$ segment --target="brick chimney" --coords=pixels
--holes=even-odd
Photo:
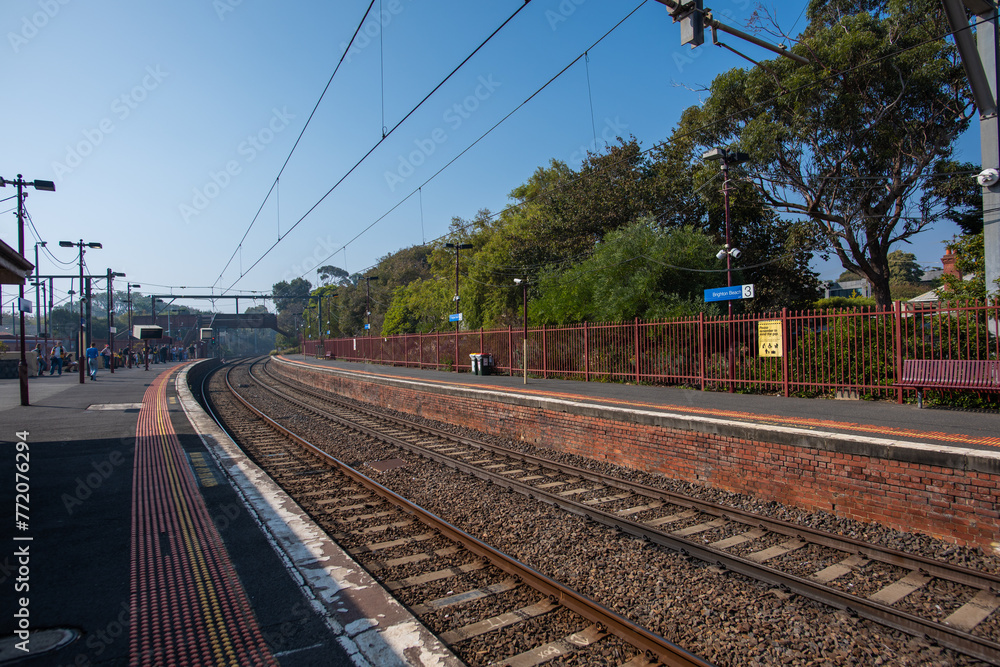
[[[956,266],[957,257],[950,248],[946,249],[946,253],[942,258],[943,273],[953,276],[960,280],[962,279],[962,275]]]

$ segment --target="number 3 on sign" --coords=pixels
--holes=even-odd
[[[754,284],[746,284],[742,286],[742,298],[747,299],[754,298]]]

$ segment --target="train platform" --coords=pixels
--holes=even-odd
[[[923,407],[884,401],[789,398],[772,395],[706,392],[686,388],[528,377],[501,375],[479,375],[405,367],[320,359],[291,355],[286,358],[291,362],[334,368],[361,376],[409,379],[434,385],[497,390],[511,395],[561,401],[597,408],[614,408],[732,423],[796,430],[819,439],[832,435],[846,436],[856,440],[915,444],[936,447],[1000,452],[1000,414],[995,411]]]
[[[35,665],[402,665],[453,664],[439,642],[378,586],[236,448],[195,402],[185,380],[192,364],[185,362],[131,369],[101,370],[96,380],[80,384],[76,373],[29,379],[30,406],[21,406],[18,380],[0,380],[0,421],[3,425],[0,497],[5,516],[0,555],[0,664]]]

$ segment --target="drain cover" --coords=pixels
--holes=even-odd
[[[407,463],[402,459],[395,458],[387,460],[372,462],[367,462],[367,465],[380,472],[385,472],[389,470],[401,467]]]
[[[0,665],[22,659],[31,658],[43,653],[63,647],[78,638],[80,634],[77,630],[61,628],[30,631],[26,645],[21,637],[14,636],[7,636],[0,639]],[[21,650],[18,645],[26,647],[28,651]]]

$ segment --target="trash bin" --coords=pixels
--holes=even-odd
[[[472,371],[473,375],[481,375],[482,361],[483,355],[480,353],[470,353],[470,359]]]
[[[491,353],[482,353],[480,361],[480,375],[491,375],[494,367],[494,361]]]

